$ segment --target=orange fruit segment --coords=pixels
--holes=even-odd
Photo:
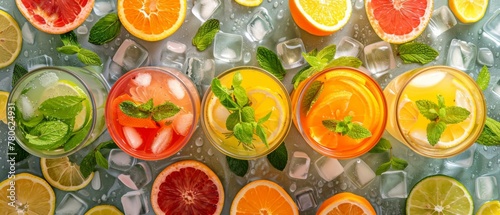
[[[351,1],[347,0],[332,0],[328,1],[310,0],[289,0],[289,7],[292,17],[297,25],[302,29],[311,34],[318,36],[324,36],[329,35],[339,30],[349,21],[352,11]]]
[[[230,211],[230,215],[251,214],[283,214],[292,215],[299,214],[297,205],[283,188],[274,182],[266,180],[256,180],[244,186],[236,195],[232,203]]]
[[[331,197],[323,202],[318,209],[317,215],[377,215],[373,207],[368,200],[361,196],[348,192],[342,192],[344,193],[339,193]]]
[[[180,28],[186,16],[187,4],[186,0],[136,0],[132,1],[128,0],[118,0],[117,5],[119,18],[123,26],[133,35],[141,39],[148,41],[159,41],[171,35]]]
[[[460,20],[463,23],[474,23],[482,19],[485,15],[489,0],[449,0],[449,6],[451,10],[454,14],[456,18]]]
[[[41,31],[51,34],[62,34],[70,31],[78,27],[85,21],[92,11],[94,4],[94,0],[55,0],[51,1],[29,0],[16,0],[16,4],[19,10],[26,19],[36,28]]]
[[[158,128],[158,125],[150,118],[138,118],[129,116],[122,112],[119,107],[120,103],[124,101],[134,101],[131,96],[127,94],[123,94],[123,95],[116,97],[113,101],[113,109],[111,110],[117,117],[117,119],[120,125],[128,127],[150,128]]]
[[[433,10],[434,0],[366,0],[365,5],[367,16],[371,25],[378,36],[385,41],[390,43],[399,44],[411,41],[417,37],[424,31],[428,24],[432,15]]]

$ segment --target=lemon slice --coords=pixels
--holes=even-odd
[[[54,187],[64,191],[75,191],[83,188],[89,184],[94,176],[93,172],[86,178],[84,178],[80,170],[80,166],[76,164],[71,162],[68,157],[63,157],[59,158],[52,159],[40,158],[40,164],[44,178]]]
[[[495,200],[493,201],[489,201],[483,204],[478,210],[476,215],[496,215],[500,214],[500,202],[499,200]]]
[[[281,130],[282,129],[278,129],[283,126],[285,119],[283,107],[285,105],[277,99],[277,95],[273,95],[271,91],[258,87],[256,88],[250,88],[247,93],[250,100],[252,104],[251,106],[254,110],[255,114],[255,118],[258,120],[262,118],[271,112],[271,116],[267,121],[262,124],[267,131],[267,142],[273,142],[278,135]]]
[[[406,214],[410,215],[433,214],[456,214],[467,215],[473,213],[473,201],[471,195],[464,185],[455,179],[448,176],[440,175],[435,175],[423,179],[414,186],[408,196],[406,203]]]
[[[458,19],[463,23],[474,23],[482,19],[485,15],[489,0],[449,0],[449,6],[452,11],[456,17]]]
[[[6,111],[7,105],[7,100],[9,96],[9,92],[1,91],[0,92],[0,121],[4,121],[2,122],[7,123]]]
[[[28,173],[22,173],[15,175],[14,180],[8,179],[5,180],[0,183],[0,210],[2,214],[54,214],[56,202],[55,194],[51,186],[46,181],[39,177]],[[15,201],[13,202],[8,198],[11,194],[9,190],[13,188],[15,191]]]
[[[20,52],[22,47],[22,34],[18,24],[14,19],[14,18],[4,11],[0,9],[0,68],[3,68],[9,65],[16,59]]]
[[[259,5],[264,1],[262,0],[236,0],[234,1],[243,6],[251,7],[254,7]]]
[[[418,120],[419,113],[418,109],[416,105],[413,101],[406,97],[401,101],[401,104],[399,105],[398,114],[398,119],[403,131],[403,132],[407,133],[415,124]]]
[[[92,208],[85,213],[85,215],[123,215],[123,213],[118,209],[114,206],[110,205],[99,205]]]

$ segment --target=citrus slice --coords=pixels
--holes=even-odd
[[[489,201],[483,204],[479,209],[476,214],[477,215],[496,215],[500,214],[500,202],[499,200],[495,200],[493,201]]]
[[[463,23],[474,23],[482,19],[485,15],[489,0],[449,0],[449,6],[451,10],[457,19],[458,19]]]
[[[138,0],[134,1],[122,0],[118,0],[117,5],[118,15],[121,22],[128,32],[137,37],[147,41],[159,41],[171,35],[180,28],[186,16],[187,4],[186,0]]]
[[[473,201],[469,192],[463,184],[451,177],[443,175],[436,175],[424,178],[415,185],[410,192],[406,201],[406,214],[410,215],[433,214],[458,214],[465,215],[473,213]]]
[[[275,95],[268,90],[263,89],[259,87],[254,88],[249,88],[247,93],[250,101],[252,105],[250,106],[254,109],[255,117],[257,120],[261,119],[269,113],[271,112],[269,119],[262,124],[266,132],[268,143],[273,142],[279,134],[280,130],[279,128],[283,126],[285,122],[285,117],[283,108],[284,104],[277,99]]]
[[[75,191],[83,188],[89,184],[94,176],[93,172],[86,178],[84,178],[80,170],[80,166],[70,161],[68,157],[63,157],[54,159],[40,158],[40,164],[41,168],[44,178],[54,187],[64,191]]]
[[[349,214],[356,215],[377,215],[374,209],[368,200],[361,196],[351,193],[347,192],[343,192],[334,195],[323,202],[318,209],[317,215],[351,215]]]
[[[406,133],[411,129],[412,129],[415,124],[418,120],[419,115],[419,111],[416,105],[413,101],[406,97],[401,101],[401,104],[399,105],[398,114],[398,120],[402,129],[404,133]]]
[[[285,214],[290,215],[299,214],[297,205],[295,203],[285,190],[279,185],[274,182],[267,180],[256,180],[244,186],[236,195],[232,203],[230,210],[230,215],[243,214]]]
[[[187,160],[174,163],[167,167],[158,175],[153,184],[151,194],[151,203],[155,213],[160,214],[220,214],[222,210],[224,202],[224,191],[221,182],[215,173],[208,167],[204,164],[200,162],[192,160]]]
[[[434,0],[366,0],[365,5],[367,16],[371,25],[378,36],[385,41],[390,43],[399,44],[411,41],[420,35],[424,31],[428,24],[432,15],[433,10]]]
[[[90,14],[94,5],[94,0],[60,0],[50,1],[28,0],[16,0],[17,7],[24,17],[36,28],[41,31],[51,34],[62,34],[74,30],[84,22]]]
[[[0,9],[0,68],[3,68],[9,65],[16,59],[20,52],[22,47],[22,34],[18,24],[13,17],[4,11]]]
[[[264,1],[262,0],[236,0],[234,1],[243,6],[251,7],[254,7],[259,5]]]
[[[339,30],[349,21],[352,11],[351,0],[333,0],[329,1],[311,0],[289,0],[289,7],[292,17],[297,25],[302,29],[311,34],[319,36],[324,36],[329,35]]]
[[[0,92],[0,121],[2,121],[7,124],[6,110],[7,108],[7,100],[9,96],[9,92],[1,91]]]
[[[123,213],[118,209],[114,206],[110,205],[99,205],[92,208],[85,213],[85,215],[123,215]]]
[[[6,179],[0,183],[0,210],[4,214],[54,214],[55,211],[56,199],[54,191],[46,181],[39,177],[28,173],[21,173],[10,179]],[[9,198],[12,194],[11,190],[13,190],[15,200],[13,201]]]

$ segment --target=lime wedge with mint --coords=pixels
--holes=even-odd
[[[436,214],[459,214],[464,215],[473,214],[473,199],[466,187],[462,183],[451,177],[443,175],[436,175],[427,177],[418,182],[412,189],[406,201],[406,214],[409,215]]]

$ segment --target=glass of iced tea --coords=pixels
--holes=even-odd
[[[316,151],[326,156],[341,159],[347,159],[357,157],[367,152],[375,146],[381,137],[385,129],[387,117],[387,108],[385,99],[379,84],[370,77],[357,69],[345,67],[338,67],[325,70],[314,75],[303,81],[292,93],[293,115],[293,122],[307,143]]]
[[[484,96],[481,90],[470,76],[463,72],[454,68],[445,66],[433,66],[413,70],[403,73],[392,80],[384,90],[388,105],[389,113],[387,130],[390,134],[420,155],[435,158],[444,158],[456,155],[470,147],[480,135],[486,119],[486,108]]]
[[[92,67],[79,68],[75,67],[43,67],[30,72],[21,78],[13,89],[9,97],[8,102],[10,109],[14,108],[13,115],[9,115],[9,120],[14,120],[16,139],[20,146],[30,153],[38,157],[55,158],[69,155],[91,143],[105,131],[104,108],[109,89],[99,71]]]
[[[145,160],[158,160],[166,158],[176,153],[185,146],[196,129],[200,111],[200,97],[194,84],[187,77],[177,70],[172,68],[148,67],[143,67],[128,72],[117,80],[110,91],[106,106],[106,121],[109,133],[118,146],[127,153],[137,158]]]
[[[255,159],[266,155],[278,147],[284,140],[291,126],[291,112],[290,99],[286,89],[280,81],[267,71],[256,67],[236,67],[222,73],[212,81],[211,87],[206,91],[202,103],[201,125],[205,134],[215,148],[228,156],[239,159]]]

